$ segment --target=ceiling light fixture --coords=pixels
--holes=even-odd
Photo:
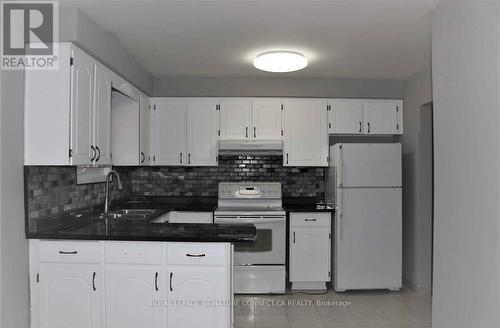
[[[254,67],[258,69],[263,71],[280,73],[297,71],[307,67],[308,63],[307,58],[303,55],[299,53],[290,51],[273,51],[269,52],[266,52],[259,55],[254,59],[253,63]]]

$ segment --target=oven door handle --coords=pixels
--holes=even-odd
[[[232,224],[243,223],[245,224],[249,223],[254,224],[264,223],[268,223],[285,222],[287,218],[283,217],[269,217],[247,218],[218,218],[216,217],[214,221],[216,223],[228,223]]]

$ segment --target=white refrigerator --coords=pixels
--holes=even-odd
[[[330,162],[327,183],[327,201],[332,203],[335,208],[335,228],[333,242],[333,272],[332,283],[336,291],[363,289],[382,289],[399,290],[402,286],[402,166],[401,143],[360,144],[343,143],[330,146]]]

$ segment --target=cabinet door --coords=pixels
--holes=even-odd
[[[329,227],[309,227],[303,226],[301,227],[292,227],[290,239],[290,281],[305,281],[309,282],[320,281],[329,281],[330,263],[330,250],[331,244]]]
[[[402,133],[402,125],[399,121],[399,112],[402,106],[400,101],[370,100],[363,102],[363,107],[365,126],[365,133],[370,134],[388,135]]]
[[[218,102],[210,100],[190,100],[187,104],[187,165],[194,166],[217,166],[217,133],[218,127],[217,112],[216,107]]]
[[[250,100],[224,100],[220,102],[220,139],[248,139],[250,136],[251,119]]]
[[[186,126],[186,100],[172,100],[160,99],[155,103],[154,112],[154,131],[153,142],[154,146],[153,165],[184,165],[186,162],[185,142],[186,136],[185,126]]]
[[[334,134],[359,134],[363,133],[363,104],[362,100],[340,99],[337,99],[329,101],[328,122],[328,132]]]
[[[167,302],[170,304],[174,302],[208,302],[207,305],[197,307],[195,303],[190,305],[169,306],[167,312],[168,328],[190,328],[195,327],[218,328],[229,328],[231,307],[215,303],[212,307],[209,304],[213,302],[219,302],[230,301],[229,283],[230,279],[228,274],[224,267],[184,266],[169,266],[167,278],[168,279]]]
[[[281,139],[282,121],[282,104],[281,100],[252,100],[252,126],[251,137],[256,140],[269,139]]]
[[[94,112],[94,140],[93,144],[97,153],[94,162],[99,165],[107,165],[111,164],[111,94],[112,84],[110,71],[98,62],[95,66],[94,101],[95,99]]]
[[[92,128],[93,118],[93,99],[94,65],[95,61],[89,56],[82,51],[75,47],[72,51],[73,64],[71,72],[71,146],[72,152],[71,165],[87,165],[92,163],[92,159],[96,157],[92,138],[93,134]]]
[[[139,327],[156,328],[161,328],[163,325],[163,313],[164,309],[161,304],[164,288],[164,275],[161,267],[153,266],[124,265],[120,266],[108,265],[105,269],[106,297],[105,305],[106,323],[106,328],[135,328]]]
[[[150,144],[151,138],[151,111],[149,98],[145,94],[140,94],[140,157],[140,165],[145,166],[149,165],[151,158]]]
[[[39,264],[39,295],[38,304],[34,307],[39,309],[39,328],[94,328],[101,327],[101,301],[103,293],[102,288],[103,288],[102,279],[99,266],[95,265],[69,264]]]
[[[327,160],[328,154],[327,112],[326,101],[322,100],[308,99],[302,100],[286,100],[284,110],[284,166],[328,166]]]

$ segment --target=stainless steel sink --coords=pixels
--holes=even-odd
[[[144,220],[148,218],[153,218],[162,211],[155,209],[118,209],[107,213],[107,217],[112,219],[133,220]]]

